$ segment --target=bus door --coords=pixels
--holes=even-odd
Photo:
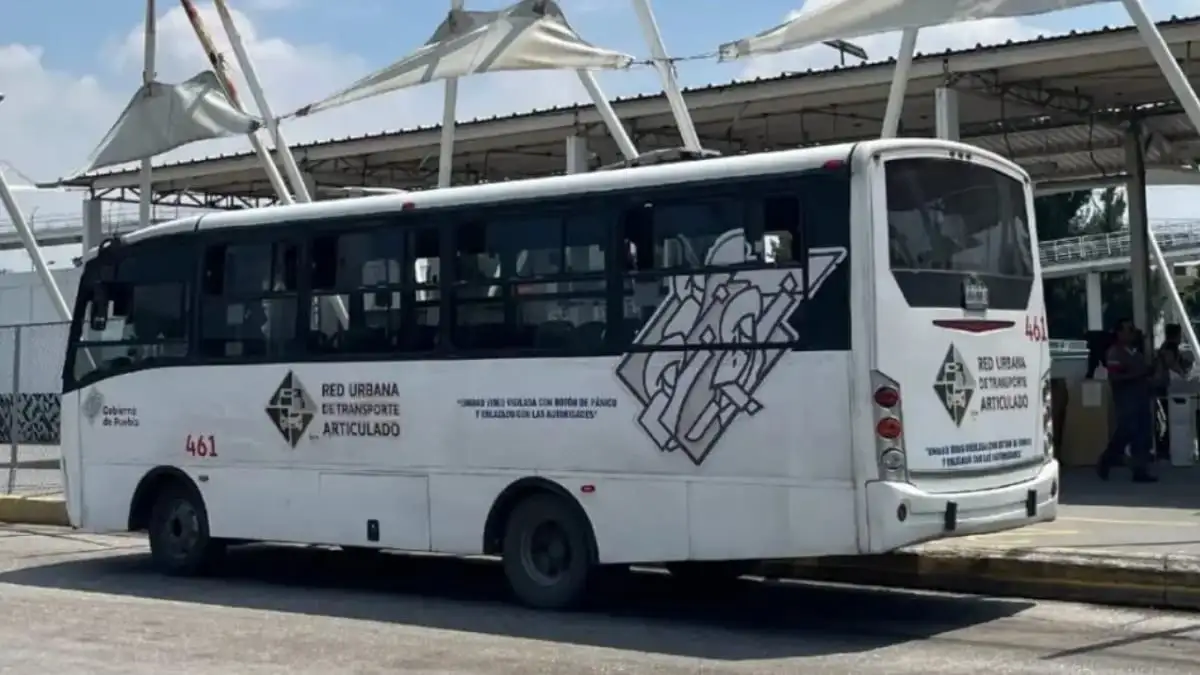
[[[1027,177],[1016,168],[989,155],[923,149],[886,153],[874,165],[873,210],[875,223],[875,369],[872,373],[882,469],[890,479],[906,480],[932,493],[971,490],[1010,484],[1035,476],[1045,459],[1044,400],[1048,391],[1049,354],[1033,217],[1032,195]],[[902,454],[885,452],[892,435]]]

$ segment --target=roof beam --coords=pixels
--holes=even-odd
[[[714,86],[687,94],[688,103],[698,121],[704,119],[704,112],[724,107],[735,111],[758,103],[796,98],[809,106],[871,102],[879,98],[878,90],[887,88],[892,76],[892,66],[888,61],[849,69],[820,72],[759,82]],[[1141,38],[1133,28],[995,47],[921,57],[912,66],[912,81],[944,81],[945,73],[989,73],[1006,69],[1127,52],[1145,54]],[[589,105],[499,119],[461,124],[457,135],[460,142],[491,141],[513,135],[559,133],[565,136],[580,125],[600,124],[599,113]],[[296,147],[296,153],[302,165],[336,158],[402,151],[427,152],[436,148],[440,129],[432,127],[403,133]],[[258,160],[249,153],[238,156],[156,167],[154,180],[158,185],[189,181],[195,178],[256,170]],[[670,111],[664,97],[656,96],[616,102],[614,107],[623,119],[668,115]],[[128,169],[69,182],[102,190],[111,187],[131,187],[137,185],[137,171]],[[1161,31],[1169,44],[1179,45],[1200,40],[1200,19],[1164,23]]]

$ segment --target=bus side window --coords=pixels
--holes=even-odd
[[[368,229],[336,235],[324,235],[314,238],[311,243],[312,274],[311,279],[312,298],[308,340],[309,348],[319,353],[358,354],[385,354],[397,351],[405,344],[402,336],[404,303],[402,289],[405,282],[402,278],[405,232],[389,221],[381,221]],[[346,309],[350,325],[343,326],[337,313],[339,304]]]
[[[215,358],[280,356],[295,349],[297,309],[298,246],[291,242],[242,244],[218,244],[207,248],[204,258],[201,330],[201,350],[204,357]]]

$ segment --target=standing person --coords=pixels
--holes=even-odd
[[[1138,332],[1130,319],[1120,319],[1114,328],[1115,340],[1108,352],[1106,365],[1116,416],[1116,427],[1097,465],[1098,475],[1106,481],[1112,467],[1120,464],[1125,447],[1129,447],[1133,482],[1150,483],[1158,481],[1149,471],[1153,441],[1153,423],[1151,415],[1152,394],[1151,390],[1152,370],[1145,357],[1136,347]]]
[[[1173,323],[1165,325],[1164,340],[1155,354],[1154,391],[1156,406],[1161,412],[1162,429],[1156,435],[1157,455],[1159,459],[1170,459],[1170,439],[1169,432],[1170,422],[1169,413],[1170,409],[1167,393],[1173,376],[1186,377],[1189,366],[1186,362],[1180,348],[1182,341],[1182,328],[1180,324]],[[1156,415],[1156,421],[1160,418]]]

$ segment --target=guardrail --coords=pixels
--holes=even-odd
[[[1060,340],[1050,339],[1049,344],[1051,353],[1056,355],[1062,354],[1087,353],[1087,342],[1084,340]]]
[[[43,215],[34,211],[25,216],[39,244],[43,246],[55,246],[81,242],[83,230],[82,217],[78,215],[58,213]],[[101,231],[105,234],[124,234],[139,229],[139,217],[136,208],[112,208],[102,213]],[[207,211],[207,210],[187,207],[159,207],[152,212],[151,224],[159,223]],[[23,243],[9,220],[0,220],[0,250],[22,249]],[[1,208],[0,215],[6,215]]]
[[[1130,234],[1126,231],[1056,239],[1040,243],[1039,250],[1043,269],[1058,265],[1074,264],[1129,257],[1131,248]],[[1153,224],[1153,230],[1161,249],[1166,253],[1192,249],[1200,250],[1200,221],[1177,221]]]

